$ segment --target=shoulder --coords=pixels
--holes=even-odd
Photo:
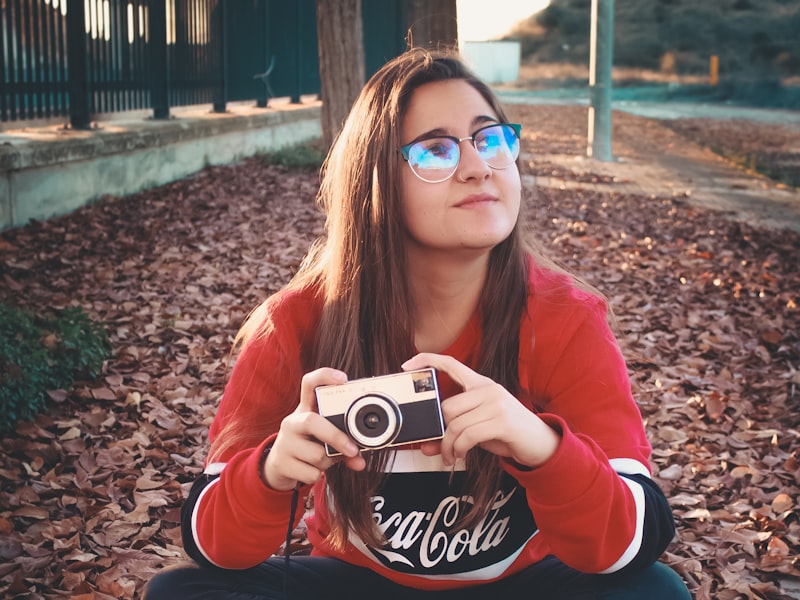
[[[601,296],[578,284],[570,274],[538,263],[532,257],[529,263],[528,286],[528,310],[531,317],[542,314],[551,318],[557,315],[574,315],[576,311],[591,314],[602,314],[604,318],[607,310],[605,301]]]
[[[311,337],[315,335],[322,308],[321,296],[317,288],[286,288],[269,297],[251,313],[240,332],[241,347],[244,354],[268,346],[302,346]]]
[[[286,288],[276,293],[267,299],[265,303],[267,310],[265,316],[273,320],[286,320],[299,323],[307,323],[314,321],[314,317],[319,315],[322,309],[321,292],[316,288],[307,287],[298,289]]]

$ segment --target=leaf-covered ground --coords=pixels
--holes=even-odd
[[[231,166],[209,168],[184,180],[124,199],[110,198],[62,218],[0,233],[0,301],[30,307],[79,305],[106,324],[114,349],[100,380],[80,382],[68,393],[53,391],[51,411],[5,435],[0,443],[0,594],[10,598],[133,598],[153,572],[183,559],[178,526],[181,501],[202,465],[207,431],[227,373],[232,338],[248,310],[287,281],[323,223],[313,201],[318,180],[313,171],[288,171],[253,158]],[[646,197],[617,192],[610,190],[541,188],[525,189],[533,233],[553,256],[608,294],[654,452],[653,469],[674,508],[679,534],[664,558],[685,578],[697,599],[798,598],[800,539],[800,234],[733,221],[712,210],[691,206],[686,198]],[[537,154],[580,154],[585,146],[585,117],[568,108],[518,107],[513,113],[525,126],[525,150]],[[649,135],[646,120],[621,119],[620,134],[656,151],[663,140]],[[535,159],[524,163],[530,174],[542,166]],[[580,178],[566,170],[559,177]]]

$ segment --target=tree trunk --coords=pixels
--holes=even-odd
[[[361,0],[316,0],[317,24],[322,114],[321,118],[323,141],[327,149],[331,146],[365,81],[365,63],[361,6]]]
[[[410,32],[409,46],[424,47],[435,49],[448,49],[456,47],[458,42],[457,15],[456,0],[408,0],[408,20]]]

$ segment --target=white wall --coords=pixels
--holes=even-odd
[[[478,77],[487,83],[493,84],[514,82],[518,79],[519,73],[521,51],[519,42],[511,41],[467,41],[462,44],[461,53],[464,59],[470,66]]]

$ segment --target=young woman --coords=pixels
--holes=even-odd
[[[150,582],[145,598],[283,598],[285,585],[291,598],[509,598],[683,599],[690,595],[676,574],[657,561],[675,533],[667,499],[650,478],[648,444],[621,353],[607,323],[605,301],[557,269],[523,239],[518,125],[510,124],[490,90],[453,57],[415,49],[389,62],[366,84],[325,163],[319,199],[327,215],[326,236],[318,241],[289,285],[253,312],[239,335],[241,349],[210,432],[211,447],[204,474],[194,485],[183,511],[184,547],[197,564],[163,572]],[[319,413],[316,388],[362,378],[431,368],[437,372],[444,432],[441,438],[364,451],[347,431]],[[301,515],[291,505],[313,493],[314,514],[306,519],[313,555],[270,559]]]

